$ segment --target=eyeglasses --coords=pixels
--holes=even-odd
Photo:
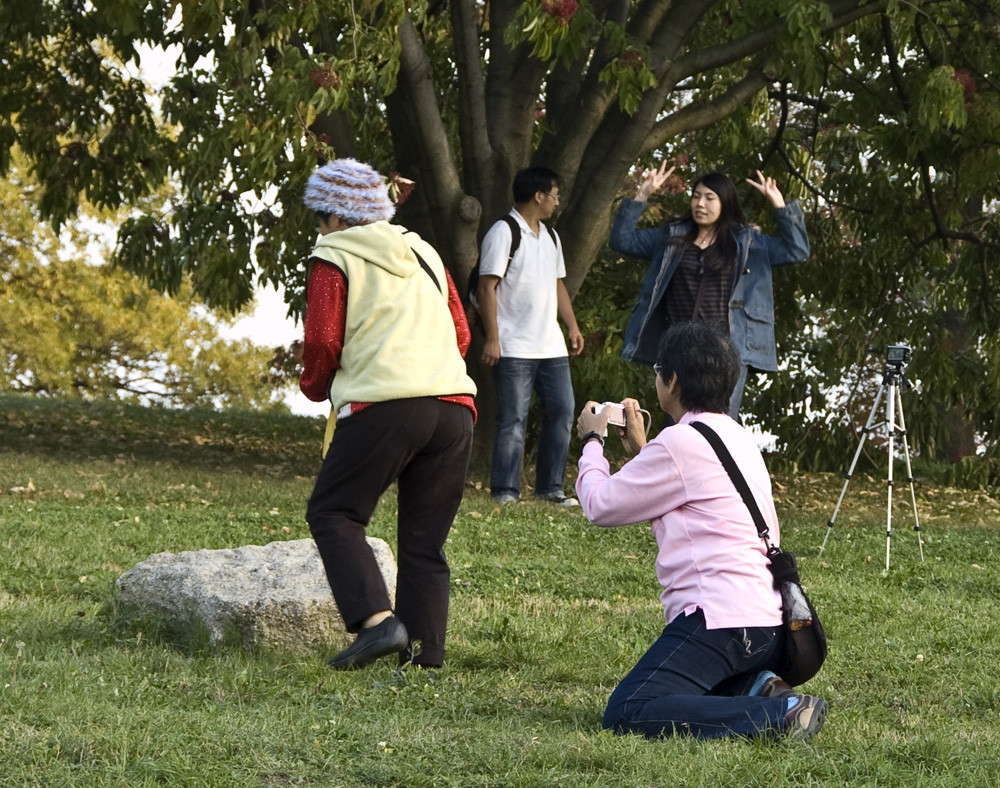
[[[560,202],[560,198],[558,194],[554,194],[550,192],[541,192],[545,195],[551,198],[556,202]]]

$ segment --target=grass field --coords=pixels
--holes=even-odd
[[[657,635],[663,624],[652,567],[653,541],[645,525],[607,531],[591,527],[580,513],[532,503],[496,509],[478,479],[472,478],[448,545],[453,584],[447,663],[442,671],[397,673],[390,659],[357,672],[330,672],[321,653],[306,657],[197,648],[162,640],[118,619],[112,602],[114,578],[154,552],[227,547],[309,536],[302,514],[317,466],[321,422],[288,416],[193,413],[0,397],[0,786],[630,786],[996,786],[1000,777],[1000,529],[1000,507],[987,492],[942,489],[922,479],[917,492],[926,560],[920,563],[907,488],[897,488],[891,570],[885,574],[885,483],[879,478],[855,477],[823,557],[816,554],[843,480],[830,475],[775,478],[784,546],[798,554],[804,579],[829,631],[831,653],[825,669],[806,687],[831,702],[827,725],[810,744],[646,739],[610,736],[599,728],[607,694]],[[394,499],[386,495],[370,531],[393,544]]]

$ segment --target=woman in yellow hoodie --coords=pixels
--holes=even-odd
[[[358,668],[386,655],[398,653],[400,665],[439,666],[443,662],[450,573],[442,548],[463,495],[472,441],[475,387],[462,361],[471,339],[460,297],[437,252],[419,236],[389,222],[395,212],[384,179],[369,166],[351,159],[337,159],[316,170],[308,181],[303,203],[315,212],[321,235],[311,255],[300,389],[313,401],[330,400],[332,433],[307,511],[307,520],[325,566],[332,591],[348,631],[359,633],[354,643],[329,661],[335,669]],[[395,481],[398,488],[396,600],[394,607],[364,533],[381,494]]]

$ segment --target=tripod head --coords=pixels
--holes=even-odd
[[[906,345],[891,345],[887,347],[886,364],[884,375],[884,381],[888,383],[900,383],[907,390],[912,388],[912,384],[906,377],[903,370],[913,354],[910,347]]]

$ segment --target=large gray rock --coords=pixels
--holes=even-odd
[[[205,550],[154,554],[117,579],[119,607],[126,616],[152,617],[178,633],[189,636],[203,626],[210,645],[235,643],[251,649],[261,647],[294,652],[312,652],[334,645],[343,647],[354,638],[347,634],[331,593],[320,557],[312,538],[229,549]],[[379,564],[391,600],[395,597],[396,565],[391,549],[382,539],[367,538]]]

